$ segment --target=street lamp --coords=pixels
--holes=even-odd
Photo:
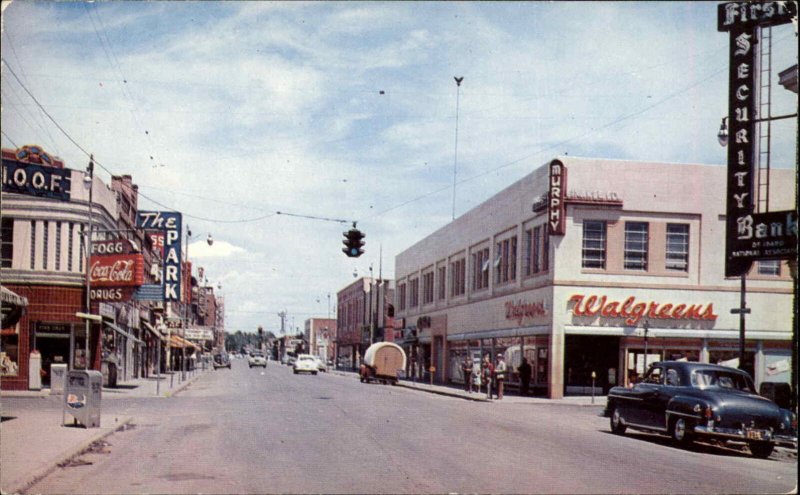
[[[87,173],[84,177],[84,183],[88,185],[89,189],[88,216],[88,231],[86,235],[86,252],[85,256],[86,268],[86,281],[85,310],[87,314],[91,314],[91,270],[90,261],[92,246],[93,214],[93,174],[94,168],[93,155],[92,153],[87,169]],[[91,318],[85,318],[85,342],[84,369],[90,370],[90,360],[89,356],[90,348],[90,340]]]
[[[720,145],[724,147],[727,146],[729,133],[728,132],[727,121],[728,117],[723,117],[721,123],[719,131],[717,135]]]

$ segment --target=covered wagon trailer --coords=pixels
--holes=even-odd
[[[405,353],[401,347],[391,342],[380,342],[371,345],[365,352],[360,369],[360,376],[361,382],[369,382],[373,380],[378,380],[384,382],[396,383],[400,374],[404,372],[406,365],[406,357]]]

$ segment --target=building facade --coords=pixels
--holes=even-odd
[[[518,381],[516,370],[524,356],[533,367],[532,387],[535,393],[556,399],[566,394],[585,394],[632,382],[654,360],[681,359],[738,365],[740,318],[730,310],[741,307],[741,280],[724,277],[725,196],[726,172],[725,167],[562,157],[543,166],[399,254],[396,259],[396,310],[400,341],[410,356],[408,374],[444,383],[462,381],[459,364],[464,357],[503,354],[511,370],[510,383]],[[787,262],[767,261],[756,263],[746,279],[746,355],[757,382],[788,381],[791,367],[793,283]],[[770,204],[774,210],[795,210],[794,170],[772,169]]]
[[[371,277],[362,277],[337,293],[337,311],[335,347],[334,353],[337,366],[344,369],[358,369],[363,354],[372,342],[394,341],[394,306],[392,301],[394,294],[394,282],[388,279],[375,279]]]
[[[308,352],[325,360],[325,362],[334,358],[333,353],[333,339],[336,334],[337,324],[336,320],[331,318],[308,318],[304,324],[304,338],[308,345]]]
[[[130,175],[112,176],[110,185],[106,185],[92,170],[72,170],[37,146],[26,146],[16,150],[2,149],[3,182],[2,201],[2,268],[0,280],[4,289],[24,298],[27,303],[21,316],[1,330],[2,389],[19,390],[49,386],[51,364],[66,364],[68,369],[94,369],[103,371],[107,385],[153,374],[158,370],[179,369],[198,347],[181,337],[183,330],[170,328],[170,322],[180,322],[185,315],[192,319],[193,311],[184,311],[182,302],[164,303],[137,292],[143,286],[158,287],[163,277],[163,252],[157,241],[136,226],[138,190]],[[187,263],[181,301],[189,301],[190,269]]]

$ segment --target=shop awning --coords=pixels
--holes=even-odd
[[[167,340],[166,336],[163,335],[155,328],[149,323],[143,320],[141,320],[141,322],[145,329],[152,333],[152,334],[158,338],[163,342],[166,342]]]
[[[199,350],[200,348],[196,345],[188,341],[177,335],[170,335],[170,346],[173,348],[189,348]]]
[[[20,306],[24,307],[28,306],[28,302],[27,298],[20,296],[9,289],[5,288],[7,287],[0,286],[0,300],[4,305],[6,304]]]
[[[550,326],[544,326],[524,327],[502,329],[488,330],[464,333],[447,335],[447,341],[453,341],[473,340],[494,338],[517,337],[550,334]],[[420,342],[424,341],[421,336]],[[427,340],[430,341],[430,336]]]
[[[28,304],[27,298],[20,296],[7,288],[0,285],[0,299],[2,307],[1,328],[7,328],[16,325],[19,320],[23,315]]]
[[[144,344],[144,342],[126,331],[120,327],[113,323],[107,321],[103,321],[103,324],[120,334],[138,344]]]

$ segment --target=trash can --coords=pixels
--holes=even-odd
[[[42,370],[41,366],[42,364],[42,358],[40,353],[36,349],[30,353],[29,366],[29,390],[41,390],[42,386],[42,378],[41,374]]]
[[[67,370],[67,364],[51,364],[50,371],[51,376],[50,391],[51,395],[59,395],[63,393]]]
[[[77,422],[87,428],[100,427],[101,397],[103,377],[101,372],[93,370],[74,370],[68,372],[64,390],[64,400],[63,411],[72,415]]]

